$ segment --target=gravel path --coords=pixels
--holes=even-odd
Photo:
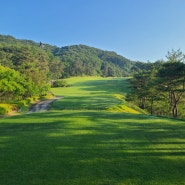
[[[64,97],[56,97],[56,98],[49,100],[47,100],[41,101],[33,105],[32,106],[29,111],[28,113],[38,112],[43,111],[47,111],[49,108],[49,106],[52,102],[62,98]]]

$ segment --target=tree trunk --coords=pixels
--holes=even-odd
[[[145,97],[141,97],[139,100],[139,106],[141,109],[145,109],[145,105],[146,99]]]
[[[177,103],[175,103],[172,109],[172,111],[173,117],[177,118],[178,116],[178,112]]]
[[[174,100],[173,95],[173,93],[170,89],[169,94],[169,103],[170,105],[169,110],[171,111],[173,108],[173,98]]]
[[[178,103],[182,96],[182,93],[177,93],[176,95],[174,91],[172,91],[172,102],[173,104],[172,109],[172,113],[173,117],[176,117],[174,118],[178,117],[178,106],[177,108]]]
[[[151,103],[151,107],[150,110],[151,108],[150,112],[152,116],[153,114],[153,102],[154,102],[152,98]]]

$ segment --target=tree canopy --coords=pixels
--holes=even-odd
[[[141,108],[148,110],[151,114],[164,115],[171,115],[174,117],[185,116],[184,111],[183,113],[184,107],[185,95],[185,55],[179,50],[175,51],[173,50],[168,52],[167,57],[167,61],[162,63],[158,66],[146,71],[142,71],[139,73],[134,75],[134,77],[131,81],[133,90],[131,94],[128,96],[128,100],[132,101],[130,97],[136,97],[133,101],[135,103]]]
[[[112,76],[131,76],[134,72],[146,69],[151,65],[146,63],[132,61],[111,51],[106,51],[99,49],[83,45],[77,45],[61,47],[61,48],[47,44],[43,44],[41,48],[39,43],[28,40],[22,40],[16,39],[11,36],[6,36],[0,35],[0,64],[14,69],[23,71],[27,68],[36,68],[40,70],[44,67],[49,73],[48,76],[49,78],[54,79],[63,78],[73,76],[101,76],[105,77]],[[45,68],[48,64],[48,69]],[[46,74],[46,70],[44,73]]]
[[[17,71],[14,70],[7,67],[0,66],[0,102],[9,102],[18,100],[22,99],[26,97],[30,97],[33,95],[34,91],[34,83],[30,80],[28,80],[22,75]]]

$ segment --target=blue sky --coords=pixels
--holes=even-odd
[[[66,45],[83,44],[99,48],[105,50],[113,51],[127,58],[144,62],[149,61],[153,62],[160,59],[166,59],[167,52],[173,49],[175,50],[180,49],[185,53],[185,0],[6,0],[0,3],[0,34],[11,35],[17,38],[33,40],[37,42],[43,42],[61,47]]]

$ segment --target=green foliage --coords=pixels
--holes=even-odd
[[[163,115],[167,116],[171,115],[175,117],[179,116],[179,111],[181,117],[185,117],[185,114],[182,113],[183,107],[181,102],[184,102],[185,84],[185,64],[184,62],[185,58],[182,52],[179,50],[175,51],[168,52],[167,58],[169,61],[161,63],[156,69],[155,67],[147,71],[142,71],[134,76],[131,82],[133,91],[132,92],[127,99],[131,101],[131,97],[133,97],[133,102],[137,103],[140,108],[148,110],[152,114]],[[179,105],[180,111],[178,108]]]
[[[50,72],[49,75],[50,79],[53,80],[57,79],[62,78],[63,70],[64,66],[63,68],[63,64],[60,60],[59,57],[52,57],[49,63]]]
[[[31,47],[32,46],[16,45],[11,45],[1,46],[0,44],[0,51],[5,53],[7,55],[6,60],[11,61],[11,66],[8,61],[6,64],[6,62],[1,63],[1,60],[0,61],[1,64],[3,65],[14,69],[22,74],[24,74],[27,79],[28,80],[32,80],[37,87],[41,87],[45,84],[47,83],[48,79],[49,70],[48,61],[48,57],[46,53],[39,48]]]
[[[161,69],[160,68],[157,75],[159,82],[160,90],[164,92],[168,92],[169,102],[169,106],[172,113],[173,117],[177,117],[178,115],[178,106],[179,102],[183,99],[183,96],[185,92],[185,62],[184,64],[185,59],[185,55],[179,50],[175,51],[173,50],[170,52],[168,52],[167,59],[168,59],[167,63],[164,64]]]
[[[53,82],[52,83],[52,87],[67,87],[67,81],[65,80],[57,80]]]
[[[0,104],[0,115],[4,115],[8,113],[11,109],[11,106],[8,104]]]
[[[37,95],[41,96],[47,92],[49,88],[49,76],[50,71],[48,62],[49,62],[51,58],[49,54],[38,46],[37,44],[32,41],[18,40],[10,36],[0,36],[0,66],[1,64],[0,72],[1,70],[0,79],[1,79],[0,84],[0,102],[8,102],[15,101],[23,99]],[[3,70],[2,66],[5,66],[7,70]]]
[[[10,102],[13,100],[19,100],[19,99],[27,96],[27,91],[29,88],[29,84],[23,76],[18,72],[12,69],[6,67],[0,66],[0,102]]]
[[[32,79],[34,83],[39,86],[43,84],[49,78],[53,80],[61,78],[66,78],[72,76],[101,76],[105,77],[122,76],[129,76],[133,73],[141,70],[150,68],[150,63],[135,62],[116,54],[115,52],[105,51],[95,48],[82,45],[67,46],[60,48],[46,44],[41,48],[38,43],[28,40],[18,40],[11,36],[6,36],[0,35],[0,63],[1,65],[16,69],[22,73],[25,73],[27,77]]]
[[[81,76],[85,75],[90,76],[105,76],[103,77],[112,76],[128,76],[131,72],[131,67],[133,66],[133,62],[121,56],[120,56],[113,52],[104,51],[99,49],[82,45],[75,45],[73,46],[69,46],[61,48],[58,48],[52,52],[54,55],[60,57],[64,65],[64,71],[63,76]]]
[[[80,45],[68,46],[60,48],[55,46],[44,44],[43,47],[39,47],[39,43],[33,41],[27,40],[18,40],[11,36],[6,36],[0,35],[0,64],[21,71],[21,73],[26,71],[27,76],[32,78],[35,83],[42,84],[44,79],[45,81],[48,77],[53,80],[61,78],[66,78],[72,76],[104,76],[102,77],[114,76],[118,77],[125,76],[131,76],[135,72],[145,69],[149,69],[152,65],[149,63],[135,62],[116,54],[115,52],[105,51],[96,48],[90,47],[84,45]],[[34,78],[38,75],[37,79]]]

